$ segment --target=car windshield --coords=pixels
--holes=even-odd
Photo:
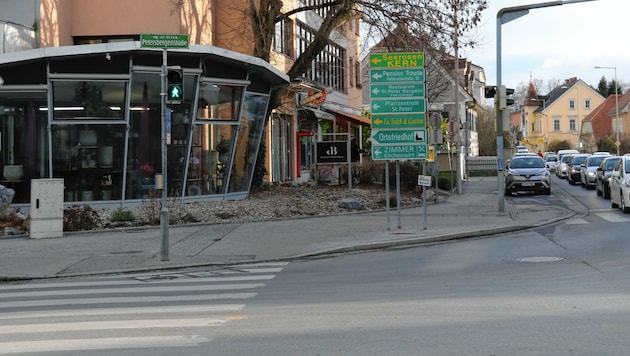
[[[522,158],[514,159],[510,165],[511,168],[519,169],[528,168],[545,168],[544,162],[540,158],[534,157],[528,158],[530,157],[524,158],[526,157]]]
[[[557,161],[557,157],[555,156],[548,156],[546,159],[546,161],[551,162],[555,162]]]
[[[566,155],[562,157],[561,162],[567,163],[571,158],[573,156],[568,155],[568,156]]]
[[[588,161],[588,166],[599,166],[599,164],[607,157],[603,156],[601,157],[597,156],[593,156],[595,157],[591,157]]]
[[[620,159],[608,159],[610,160],[606,160],[605,164],[605,168],[604,169],[608,171],[612,171],[615,165],[618,161]]]
[[[625,173],[630,173],[630,160],[626,160],[625,163],[624,167],[625,169]]]
[[[578,157],[573,157],[575,158],[571,161],[571,165],[575,166],[577,165],[581,165],[585,161],[587,157],[585,156],[576,156]]]

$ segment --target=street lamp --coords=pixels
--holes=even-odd
[[[620,132],[619,113],[618,95],[617,78],[617,68],[612,66],[594,66],[595,69],[614,69],[615,92],[616,112],[616,117],[614,121],[615,125],[614,124],[616,135],[616,140],[615,144],[617,151],[617,155],[620,155],[620,135],[619,130]]]
[[[504,8],[500,9],[497,14],[496,35],[496,56],[497,62],[496,66],[497,74],[497,78],[496,87],[498,88],[503,84],[501,81],[501,44],[502,40],[501,31],[501,25],[517,19],[528,14],[529,10],[584,2],[595,1],[597,0],[558,0],[544,3],[530,4]],[[505,213],[505,182],[504,162],[504,150],[503,146],[504,142],[503,131],[503,109],[496,110],[497,124],[497,150],[498,170],[497,174],[498,178],[498,212],[500,216]],[[498,94],[496,99],[500,102],[501,97]]]

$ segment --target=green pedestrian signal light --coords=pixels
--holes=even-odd
[[[169,104],[180,104],[184,99],[184,89],[183,82],[184,76],[182,67],[176,66],[178,67],[167,67],[167,80],[166,103]]]

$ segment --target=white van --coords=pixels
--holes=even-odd
[[[563,150],[558,150],[557,154],[558,158],[558,162],[559,161],[561,160],[563,155],[570,154],[579,154],[579,151],[575,149],[561,149]]]

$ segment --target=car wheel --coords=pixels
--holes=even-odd
[[[630,207],[626,206],[623,194],[623,192],[621,192],[620,197],[620,207],[623,213],[630,213]]]
[[[603,197],[606,199],[609,199],[610,197],[610,193],[609,186],[605,185],[603,185],[602,190]]]
[[[603,194],[601,190],[600,190],[598,185],[597,184],[595,188],[596,190],[596,195],[598,196],[602,196]]]
[[[611,208],[618,208],[619,206],[619,205],[615,203],[613,199],[612,194],[610,194],[610,198]]]
[[[551,193],[551,188],[547,188],[544,192],[545,195],[550,195]]]

